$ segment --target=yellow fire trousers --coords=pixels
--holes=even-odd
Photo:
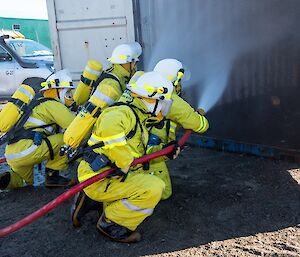
[[[161,199],[161,196],[165,186],[164,182],[159,178],[154,175],[130,172],[122,183],[122,177],[116,178],[107,178],[100,180],[84,189],[85,194],[95,201],[103,202],[105,206],[105,216],[110,220],[133,231],[141,224],[144,219],[152,214],[155,207]],[[98,172],[94,172],[86,161],[81,161],[81,162],[78,168],[78,180],[81,182],[93,176],[98,174],[107,169],[107,167]]]
[[[160,158],[156,160],[150,161],[150,167],[147,173],[152,174],[161,179],[165,184],[165,188],[162,194],[161,200],[165,200],[172,196],[172,186],[168,168],[165,161]]]
[[[46,167],[55,170],[63,170],[67,168],[66,162],[67,160],[66,156],[59,156],[60,148],[64,143],[63,140],[63,134],[54,134],[56,135],[47,136],[52,146],[54,154],[54,159],[50,161],[50,154],[49,149],[44,139],[41,145],[39,146],[34,145],[32,140],[28,139],[24,139],[12,144],[6,146],[5,155],[8,163],[12,170],[10,171],[11,179],[7,189],[11,189],[24,186],[24,182],[28,185],[32,185],[34,180],[34,175],[33,173],[34,165],[38,164],[47,159]]]

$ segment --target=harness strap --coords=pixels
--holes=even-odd
[[[82,75],[81,76],[80,81],[84,83],[84,84],[91,85],[92,85],[93,80],[91,80],[87,78]]]
[[[170,138],[169,137],[170,131],[170,125],[171,121],[169,120],[167,120],[166,123],[166,139]]]
[[[21,111],[24,111],[26,109],[27,105],[25,102],[20,99],[12,98],[7,101],[10,102],[14,104],[18,107],[19,107]]]
[[[30,130],[26,130],[24,129],[21,135],[16,137],[8,142],[8,144],[12,144],[18,142],[20,140],[25,139],[29,139],[34,140],[34,138],[36,133],[40,133],[42,132],[37,132]],[[50,155],[50,160],[54,160],[54,151],[50,141],[45,134],[44,136],[43,134],[43,138],[41,139],[45,140],[46,143],[48,147]]]
[[[34,108],[42,103],[50,100],[51,101],[57,101],[56,99],[50,98],[43,97],[43,98],[36,99],[34,98],[25,108],[22,102],[24,103],[24,102],[18,99],[11,99],[8,101],[14,103],[18,106],[23,106],[24,110],[23,114],[22,115],[16,124],[6,133],[2,136],[0,138],[0,145],[4,144],[5,143],[15,139],[24,129],[23,127],[26,122],[30,116]],[[50,124],[46,126],[50,126],[52,124]]]
[[[68,163],[72,162],[80,158],[85,154],[90,153],[88,152],[95,150],[93,149],[99,148],[104,146],[104,142],[100,142],[88,147],[87,144],[85,144],[79,148],[78,148],[77,152],[73,157],[68,160]],[[129,132],[129,134],[125,137],[128,139],[132,138],[135,134],[137,129],[138,124],[140,124],[140,128],[142,129],[142,124],[141,126],[140,120],[136,112],[130,106],[130,108],[133,112],[135,115],[137,121],[133,130]],[[115,103],[111,106],[119,106],[124,105],[128,106],[128,104],[119,102],[117,103]],[[91,105],[93,105],[92,103]]]
[[[18,142],[19,140],[26,139],[32,139],[33,141],[34,135],[35,132],[31,130],[26,130],[24,129],[19,135],[19,132],[17,136],[16,134],[12,140],[11,138],[8,142],[8,145],[11,144]]]
[[[135,109],[137,109],[143,112],[144,113],[143,111],[135,106],[128,103],[118,102],[113,105],[114,106],[127,106],[131,109],[135,116],[136,120],[135,126],[133,130],[129,132],[130,133],[126,136],[128,140],[129,139],[132,138],[135,134],[137,130],[137,126],[139,125],[141,133],[142,135],[143,133],[142,123],[141,123],[137,113]],[[142,164],[144,170],[149,170],[149,162],[147,162]],[[146,144],[144,142],[142,137],[141,141],[144,149],[144,154],[146,154],[147,148]]]
[[[50,160],[54,160],[54,151],[50,141],[47,137],[42,138],[44,139],[48,147],[50,156]]]
[[[16,132],[13,138],[8,141],[8,144],[12,144],[18,142],[19,140],[26,139],[33,139],[36,132],[34,129],[41,128],[45,128],[56,124],[54,123],[50,123],[52,124],[47,124],[31,128],[27,129],[24,129],[18,130],[17,134]]]
[[[127,139],[131,139],[135,134],[137,130],[137,126],[139,125],[141,132],[141,133],[143,132],[142,125],[139,118],[137,113],[136,112],[134,108],[138,108],[133,105],[132,105],[128,103],[118,102],[111,105],[111,107],[116,106],[127,106],[131,109],[135,116],[136,120],[135,126],[133,130],[132,129],[126,137]]]
[[[93,87],[92,93],[96,90],[97,86],[105,79],[107,78],[112,79],[118,82],[118,83],[120,87],[120,89],[123,93],[122,85],[120,81],[117,76],[111,73],[106,72],[104,71],[99,77],[92,85],[92,89]]]
[[[91,115],[93,111],[97,108],[98,108],[96,112],[93,115],[94,118],[96,118],[100,116],[101,112],[101,108],[88,101],[84,106],[83,108],[88,112],[89,112]]]

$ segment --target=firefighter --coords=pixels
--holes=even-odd
[[[160,122],[167,113],[172,103],[171,96],[173,89],[172,83],[158,73],[150,72],[141,76],[136,83],[129,84],[118,102],[113,106],[104,110],[98,119],[94,127],[93,132],[88,142],[89,147],[78,167],[78,180],[81,182],[105,170],[110,166],[115,166],[119,169],[111,177],[100,180],[86,188],[76,196],[72,210],[72,222],[75,227],[79,227],[82,221],[82,217],[94,206],[102,202],[105,208],[96,226],[101,233],[115,241],[129,243],[139,241],[142,236],[135,230],[144,219],[152,214],[155,207],[160,200],[165,185],[163,181],[157,177],[149,174],[135,172],[139,169],[143,170],[142,165],[131,169],[130,165],[134,159],[143,156],[145,153],[148,140],[148,124],[155,122]]]
[[[90,85],[95,85],[95,88],[90,91],[94,91],[88,101],[83,107],[81,112],[76,117],[64,134],[65,150],[66,154],[72,154],[73,150],[77,148],[83,140],[88,137],[94,124],[101,112],[103,110],[114,103],[119,99],[126,87],[126,85],[136,70],[136,64],[139,59],[138,58],[142,52],[142,48],[138,42],[132,42],[134,43],[121,44],[114,49],[110,58],[108,59],[112,65],[109,69],[104,72],[95,82],[89,82]],[[100,64],[90,63],[90,67],[86,67],[89,71],[95,73],[99,71]],[[80,99],[80,95],[75,91],[77,102],[83,103],[82,99]],[[82,97],[86,98],[86,95],[82,94]],[[77,130],[79,126],[81,129]],[[94,67],[93,71],[91,67]]]
[[[69,179],[59,175],[59,171],[67,168],[66,163],[66,157],[59,155],[60,148],[63,144],[63,133],[56,133],[60,129],[66,129],[72,121],[74,117],[67,107],[73,103],[72,90],[74,87],[70,76],[66,70],[62,70],[48,77],[46,82],[41,83],[43,96],[36,100],[34,106],[30,111],[30,115],[23,127],[19,131],[8,143],[5,150],[5,155],[7,162],[11,168],[10,172],[2,173],[0,179],[0,189],[11,189],[21,187],[25,185],[32,185],[34,181],[34,177],[33,173],[34,165],[46,160],[45,179],[45,186],[50,187],[65,186],[70,184]]]
[[[172,82],[174,87],[172,98],[173,102],[169,115],[161,126],[155,126],[151,129],[147,149],[148,154],[159,150],[169,144],[176,143],[176,129],[179,125],[186,129],[191,129],[197,133],[204,133],[208,128],[208,122],[204,116],[204,112],[197,112],[186,102],[181,97],[181,80],[187,81],[189,79],[190,75],[189,71],[185,68],[181,62],[175,59],[163,59],[156,64],[153,71],[161,73],[166,78]],[[154,160],[150,161],[150,168],[148,172],[157,176],[165,182],[165,188],[162,196],[162,200],[168,199],[172,194],[172,186],[170,177],[166,162],[165,156]],[[170,160],[176,158],[179,153],[178,151],[177,154],[168,156]]]

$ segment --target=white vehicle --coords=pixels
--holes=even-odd
[[[26,79],[47,78],[54,71],[53,66],[53,55],[50,49],[34,41],[28,39],[12,38],[5,35],[0,36],[0,99],[5,99],[10,97],[15,91],[19,85],[23,83]]]

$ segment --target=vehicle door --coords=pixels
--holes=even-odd
[[[2,46],[0,44],[0,98],[4,98],[8,97],[12,95],[16,89],[15,78],[15,74],[16,62]]]

